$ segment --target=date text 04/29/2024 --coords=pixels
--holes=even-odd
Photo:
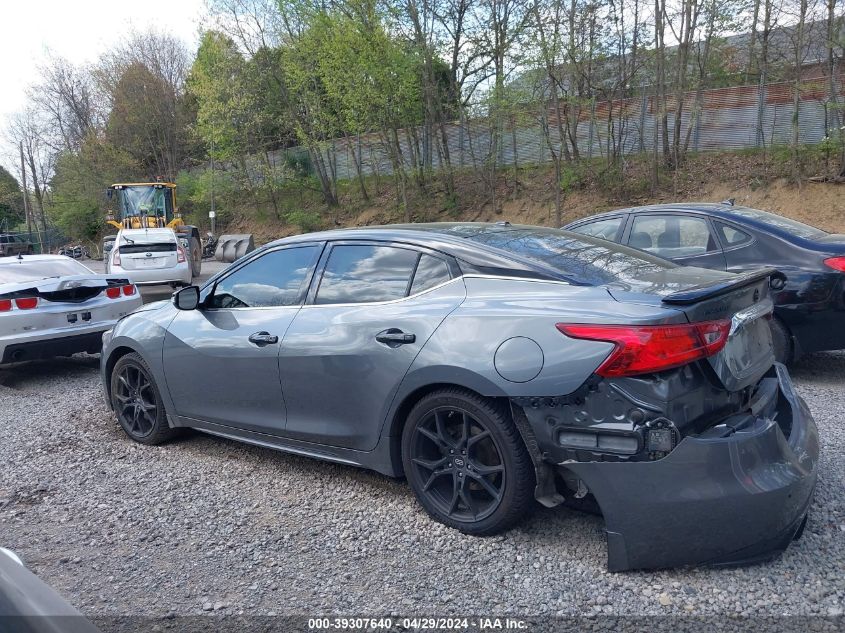
[[[524,630],[528,627],[525,621],[513,618],[482,617],[468,618],[436,617],[410,617],[398,619],[391,618],[341,617],[331,618],[309,618],[308,623],[309,630],[391,630],[395,624],[401,624],[402,629],[413,631],[438,630],[452,631],[467,630]]]

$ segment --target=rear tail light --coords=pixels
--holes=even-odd
[[[114,248],[113,251],[113,259],[112,261],[113,265],[120,266],[121,262],[120,253],[118,248]]]
[[[38,304],[38,298],[33,297],[31,298],[25,298],[15,299],[15,304],[17,308],[23,310],[36,308]]]
[[[120,297],[121,291],[120,287],[113,286],[106,289],[106,294],[109,299],[116,299]]]
[[[186,257],[184,249],[180,246],[177,249],[177,259],[178,263],[182,263],[186,262]]]
[[[3,299],[1,300],[0,301],[0,312],[10,311],[12,308],[12,301],[9,299]]]
[[[845,257],[832,257],[823,261],[827,266],[833,269],[841,272],[845,272]]]
[[[726,345],[732,321],[724,319],[715,321],[676,325],[659,325],[637,326],[612,325],[572,324],[559,323],[555,326],[562,333],[572,338],[614,343],[616,347],[596,371],[598,375],[606,377],[618,377],[657,372],[681,366],[716,354]]]
[[[134,285],[130,284],[128,285],[124,285],[122,288],[123,294],[126,296],[133,296],[136,292],[136,288]]]

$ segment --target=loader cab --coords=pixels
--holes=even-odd
[[[107,196],[109,200],[108,223],[118,229],[174,227],[179,224],[180,217],[175,202],[175,191],[176,185],[172,183],[157,182],[155,183],[120,183],[110,186],[107,190]]]

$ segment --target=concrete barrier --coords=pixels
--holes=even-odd
[[[220,236],[215,252],[215,259],[220,262],[231,263],[242,257],[255,249],[254,241],[252,234],[227,234]]]

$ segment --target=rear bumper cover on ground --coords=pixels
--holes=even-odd
[[[686,437],[663,460],[634,462],[567,462],[560,465],[580,478],[597,500],[605,520],[608,539],[608,568],[612,571],[692,565],[724,565],[748,563],[768,559],[782,552],[803,527],[816,483],[819,445],[817,427],[804,401],[795,393],[785,367],[775,364],[778,388],[775,420],[768,418],[749,430],[721,438]]]

